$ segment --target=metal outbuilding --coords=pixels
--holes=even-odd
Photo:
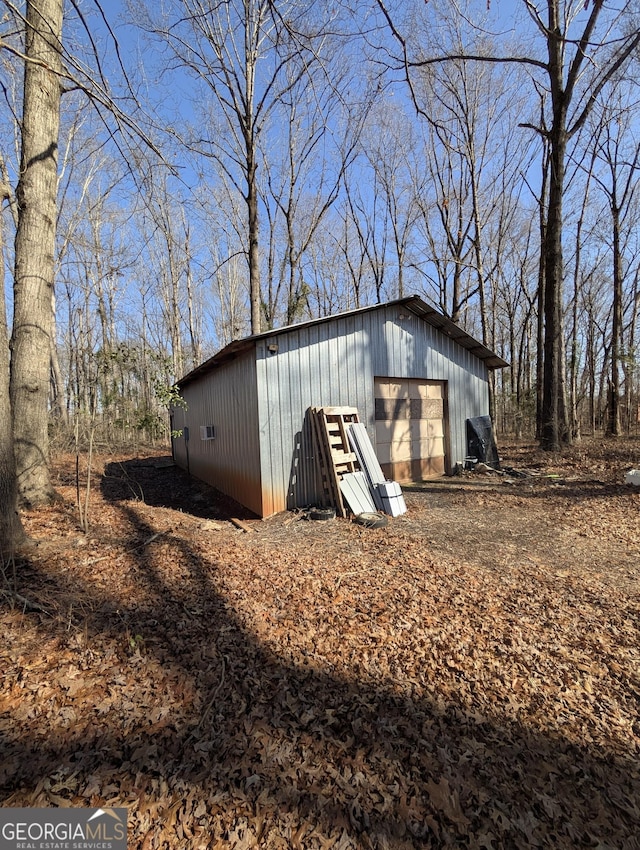
[[[466,453],[466,419],[489,414],[488,372],[509,364],[420,298],[413,296],[265,332],[232,342],[177,383],[187,408],[172,409],[173,455],[176,463],[261,516],[318,503],[320,490],[307,411],[311,407],[344,406],[355,407],[368,432],[384,472],[390,480],[406,482],[451,472],[457,463],[463,463]]]

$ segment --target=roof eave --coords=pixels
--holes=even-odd
[[[417,295],[413,295],[383,303],[372,305],[337,314],[265,331],[232,342],[176,382],[176,387],[181,388],[195,380],[201,375],[206,374],[219,366],[236,359],[241,354],[253,348],[258,340],[275,337],[291,331],[303,329],[310,326],[376,310],[396,306],[404,306],[417,316],[443,333],[462,347],[468,350],[484,363],[488,369],[493,370],[508,367],[509,363],[474,338],[448,318],[434,308]]]

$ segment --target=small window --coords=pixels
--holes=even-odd
[[[215,427],[212,425],[205,425],[200,427],[201,440],[211,440],[215,438]]]

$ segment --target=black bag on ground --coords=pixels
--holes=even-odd
[[[492,421],[490,415],[466,419],[467,449],[468,456],[476,458],[477,462],[485,463],[495,469],[500,469],[500,464],[497,447],[493,433]]]

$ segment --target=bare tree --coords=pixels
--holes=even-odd
[[[583,248],[585,237],[585,222],[590,200],[590,191],[596,152],[592,152],[586,167],[586,179],[583,187],[582,200],[578,207],[579,211],[574,228],[575,236],[575,247],[573,261],[573,290],[571,302],[571,325],[569,359],[569,422],[574,442],[581,439],[581,426],[578,408],[579,393],[578,386],[580,353],[578,339],[580,320],[580,298],[584,273]]]
[[[60,105],[63,86],[89,94],[96,107],[106,109],[121,129],[132,130],[153,149],[153,144],[117,106],[106,85],[96,47],[86,26],[86,21],[74,0],[70,3],[89,37],[97,71],[93,76],[89,63],[79,61],[65,49],[62,42],[63,0],[28,0],[24,5],[3,0],[7,15],[15,24],[14,31],[0,40],[0,47],[23,64],[22,113],[19,130],[21,148],[16,193],[18,217],[15,239],[14,264],[14,312],[11,342],[10,397],[13,420],[18,488],[22,502],[35,505],[57,498],[49,475],[48,402],[49,396],[57,205]]]
[[[371,302],[373,298],[372,292],[379,279],[376,270],[371,267],[371,244],[373,237],[372,222],[364,220],[366,208],[357,195],[357,187],[346,175],[344,196],[324,224],[308,255],[314,283],[310,297],[313,301],[315,315],[324,316],[343,310],[357,308]]]
[[[8,333],[5,297],[4,273],[0,277],[0,411],[10,413],[0,417],[0,562],[11,556],[24,541],[25,536],[18,512],[18,495],[13,433],[13,423],[11,415]],[[15,203],[3,158],[0,157],[0,214],[3,213],[5,202]],[[3,271],[5,267],[4,216],[0,215],[0,260]]]
[[[390,98],[384,100],[380,98],[369,112],[367,126],[362,141],[363,156],[369,163],[375,179],[376,197],[383,201],[387,239],[390,250],[394,253],[395,281],[388,286],[389,294],[401,298],[405,293],[405,277],[411,266],[410,257],[410,244],[416,221],[420,215],[418,201],[422,194],[425,182],[424,165],[424,153],[419,135],[402,108]]]
[[[224,182],[221,187],[211,193],[211,198],[204,203],[206,219],[215,226],[215,238],[207,242],[205,257],[209,268],[210,290],[212,298],[208,299],[208,314],[214,328],[218,344],[223,345],[250,333],[250,319],[247,315],[246,296],[249,289],[248,270],[244,258],[241,204],[242,200]]]
[[[321,225],[339,196],[347,172],[357,153],[357,146],[372,98],[367,95],[359,106],[348,107],[340,91],[346,87],[344,69],[333,76],[331,85],[313,85],[305,78],[292,88],[274,111],[272,125],[263,140],[264,149],[262,159],[264,164],[262,193],[269,225],[268,291],[262,302],[266,327],[274,327],[280,309],[285,323],[289,325],[309,310],[310,285],[304,280],[304,259]]]
[[[527,0],[523,3],[543,46],[540,55],[498,55],[455,49],[424,49],[419,39],[415,39],[392,14],[384,0],[376,0],[400,50],[394,68],[403,72],[417,108],[424,112],[415,88],[415,71],[431,66],[462,60],[520,65],[529,69],[534,86],[548,91],[548,111],[539,122],[528,125],[548,142],[550,163],[545,238],[543,249],[545,278],[544,283],[544,377],[541,431],[541,446],[554,451],[571,441],[566,405],[564,363],[563,283],[564,269],[562,237],[564,228],[563,200],[568,145],[587,119],[605,85],[616,76],[634,54],[640,42],[640,31],[630,18],[632,11],[627,3],[621,10],[611,9],[601,0],[586,3],[582,0],[547,0],[537,6]]]
[[[145,215],[148,219],[144,226],[148,236],[149,252],[151,259],[150,268],[146,275],[157,279],[159,286],[159,300],[162,310],[164,325],[169,339],[173,362],[172,371],[175,381],[185,373],[185,362],[183,348],[183,306],[186,289],[185,263],[189,264],[189,258],[185,257],[183,249],[185,245],[184,234],[179,234],[177,228],[180,223],[171,189],[167,182],[167,176],[164,171],[159,174],[159,180],[151,179],[145,182]]]
[[[121,303],[123,299],[123,280],[131,259],[124,228],[126,216],[111,197],[114,187],[105,157],[97,157],[103,168],[98,176],[89,165],[86,177],[93,175],[93,185],[84,183],[82,197],[76,197],[79,209],[71,211],[69,221],[67,215],[70,198],[63,204],[63,236],[67,237],[69,225],[76,224],[70,237],[60,240],[61,251],[58,274],[59,303],[65,307],[66,321],[60,323],[64,331],[64,357],[69,374],[67,408],[75,424],[85,428],[92,422],[102,425],[104,438],[112,435],[111,421],[124,417],[121,388],[124,353],[120,346],[121,324]]]
[[[350,246],[352,236],[349,230],[349,220],[342,217],[340,206],[336,206],[329,217],[325,220],[307,254],[306,264],[311,290],[309,297],[312,315],[316,317],[322,317],[353,308],[358,305],[358,293],[350,284],[361,279],[354,269]],[[360,261],[364,262],[361,254]]]
[[[61,89],[61,47],[63,8],[62,0],[29,0],[26,5],[25,54],[20,174],[16,192],[19,213],[15,241],[14,314],[11,348],[11,395],[19,492],[24,503],[33,505],[45,502],[56,496],[50,480],[48,462],[48,411],[51,335],[51,311],[55,262],[55,228],[57,217],[58,142]]]
[[[504,348],[504,355],[509,361],[509,369],[501,373],[504,430],[513,430],[517,439],[522,436],[525,429],[535,418],[532,408],[532,394],[535,383],[533,364],[535,356],[535,325],[537,298],[536,252],[539,248],[536,238],[535,213],[523,209],[517,222],[510,221],[506,247],[499,252],[500,262],[495,272],[496,284],[494,288],[493,310],[496,321],[507,344]]]
[[[433,298],[443,312],[456,322],[460,321],[464,310],[474,291],[470,285],[468,270],[471,266],[472,246],[470,239],[472,221],[464,209],[470,193],[467,173],[460,166],[461,154],[451,146],[438,144],[435,128],[430,126],[425,147],[425,163],[435,197],[420,193],[417,202],[420,215],[420,227],[428,250],[426,254],[428,258],[425,275],[434,293]]]
[[[306,22],[313,21],[310,4],[295,0],[234,0],[223,4],[207,0],[175,0],[161,19],[148,10],[142,25],[169,45],[177,64],[187,69],[207,88],[220,112],[221,123],[209,114],[205,123],[186,141],[191,148],[214,159],[222,168],[245,202],[247,221],[245,248],[249,267],[251,325],[252,332],[259,332],[261,327],[260,235],[258,177],[259,158],[258,142],[271,113],[287,94],[312,73],[319,60],[323,38],[322,33]]]
[[[635,229],[634,202],[638,187],[638,171],[640,167],[640,141],[634,132],[635,124],[628,97],[624,103],[614,92],[603,107],[598,119],[599,132],[595,140],[594,156],[604,164],[604,173],[595,175],[595,179],[605,197],[610,214],[611,228],[612,281],[613,285],[611,340],[611,367],[608,398],[608,415],[606,431],[609,436],[617,436],[621,434],[620,403],[621,396],[620,377],[624,349],[623,336],[624,297],[627,261],[625,247],[631,230]]]
[[[378,190],[378,176],[372,168],[373,179],[371,184],[362,185],[360,172],[355,179],[347,179],[345,186],[346,203],[343,209],[345,234],[354,233],[357,239],[345,240],[345,257],[350,267],[357,307],[367,302],[365,281],[367,273],[372,280],[376,302],[380,302],[386,293],[387,271],[390,262],[389,253],[390,225],[388,213],[382,192]],[[351,241],[356,246],[347,254],[347,249]]]

